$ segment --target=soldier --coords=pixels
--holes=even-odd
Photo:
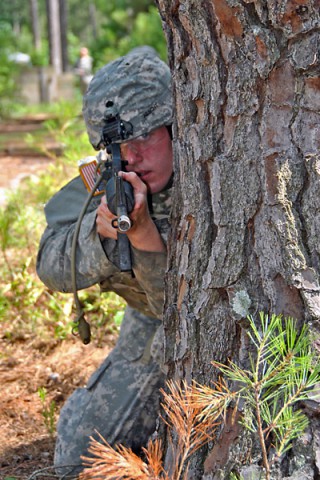
[[[76,475],[82,470],[80,455],[86,455],[90,435],[95,436],[95,429],[112,445],[120,443],[139,452],[154,431],[159,407],[159,389],[164,385],[164,375],[160,367],[162,335],[161,325],[164,279],[167,258],[166,243],[169,229],[170,191],[172,179],[172,146],[171,135],[172,113],[171,77],[169,68],[150,47],[139,47],[122,57],[108,64],[98,71],[92,80],[83,101],[83,113],[90,141],[95,148],[99,149],[106,109],[109,108],[132,127],[129,138],[121,142],[121,155],[129,162],[122,176],[133,186],[135,205],[130,215],[132,227],[127,233],[130,243],[133,274],[118,269],[117,232],[111,223],[115,217],[108,208],[104,195],[94,196],[82,221],[78,242],[76,268],[77,287],[81,289],[99,283],[102,292],[112,291],[122,296],[128,304],[123,320],[117,345],[89,380],[85,388],[77,389],[62,408],[57,428],[55,463],[59,475]],[[70,266],[72,240],[79,212],[88,194],[81,177],[76,177],[49,201],[45,208],[47,227],[41,239],[37,262],[37,271],[40,278],[50,289],[66,292],[72,291]]]

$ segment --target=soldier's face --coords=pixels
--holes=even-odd
[[[125,143],[121,144],[121,149],[122,159],[129,161],[126,170],[136,172],[139,176],[147,185],[151,193],[158,193],[166,186],[169,181],[172,174],[173,165],[172,142],[167,128],[163,126],[147,134]]]

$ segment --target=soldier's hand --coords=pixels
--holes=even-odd
[[[158,252],[165,251],[166,248],[158,231],[149,213],[147,195],[147,186],[139,177],[135,172],[119,172],[119,175],[123,177],[127,181],[131,183],[134,191],[134,199],[135,201],[134,208],[129,216],[132,221],[132,227],[128,230],[127,235],[132,245],[136,248],[143,251]]]
[[[117,231],[111,224],[112,220],[116,218],[108,208],[106,203],[106,199],[105,194],[101,200],[99,207],[97,208],[96,225],[96,230],[102,237],[107,238],[117,239]]]

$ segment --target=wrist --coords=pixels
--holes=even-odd
[[[133,227],[126,233],[132,246],[138,250],[141,250],[151,252],[165,252],[166,248],[164,244],[160,234],[157,229],[154,223],[152,221],[138,228]]]

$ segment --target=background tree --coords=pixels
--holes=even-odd
[[[195,379],[202,383],[210,383],[218,375],[210,360],[226,363],[229,358],[245,367],[248,361],[248,350],[246,314],[261,311],[291,316],[303,323],[309,323],[318,334],[320,309],[319,273],[320,191],[319,175],[320,117],[319,5],[317,1],[277,0],[186,0],[182,1],[157,0],[158,8],[165,23],[170,63],[173,72],[176,119],[174,127],[175,149],[175,185],[173,219],[166,298],[165,330],[166,334],[165,353],[169,376],[176,379]],[[253,438],[236,426],[221,432],[214,446],[195,460],[191,478],[228,479],[233,471],[249,479],[245,464],[253,463],[256,470],[255,478],[259,478],[261,454]],[[273,466],[272,478],[314,479],[319,473],[319,420],[314,416],[309,434],[298,440],[290,454]],[[240,299],[249,299],[245,307],[239,309]]]
[[[30,7],[31,19],[33,38],[33,43],[35,51],[40,57],[41,54],[42,45],[41,38],[41,29],[39,15],[38,0],[30,0]],[[39,95],[40,101],[42,102],[46,101],[46,92],[45,79],[43,67],[39,64],[38,69]]]
[[[60,26],[61,48],[61,53],[62,71],[67,73],[69,66],[68,41],[68,19],[67,0],[59,0],[59,16]]]
[[[47,10],[48,41],[49,45],[49,62],[52,66],[56,75],[62,72],[61,40],[60,12],[59,5],[59,0],[46,0]]]

